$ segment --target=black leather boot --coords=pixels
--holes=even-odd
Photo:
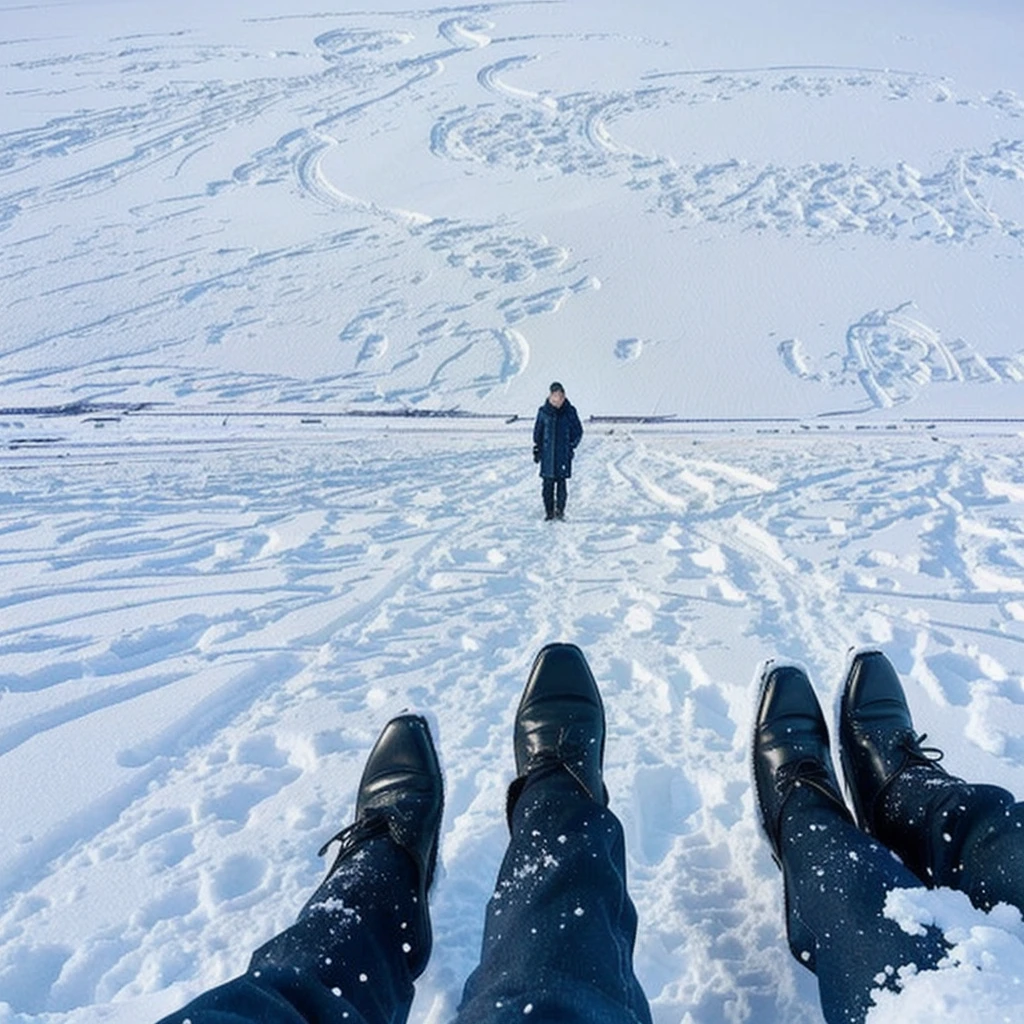
[[[770,844],[777,863],[782,861],[780,830],[786,804],[798,788],[809,790],[825,804],[848,820],[852,819],[841,795],[830,754],[828,730],[817,698],[805,673],[798,667],[767,664],[761,678],[755,721],[752,750],[753,772],[761,824]]]
[[[605,738],[605,717],[599,690],[582,651],[573,644],[557,643],[545,646],[537,655],[516,714],[513,740],[517,777],[508,790],[507,811],[510,822],[512,810],[529,775],[543,769],[563,770],[571,776],[586,795],[602,805],[609,803],[602,775]]]
[[[341,844],[321,889],[326,887],[340,867],[374,839],[387,836],[411,858],[416,868],[417,880],[418,941],[409,967],[414,977],[424,970],[431,948],[431,933],[426,896],[433,880],[443,808],[443,779],[427,721],[418,715],[406,714],[389,720],[368,757],[357,792],[355,821],[330,839],[320,851],[321,857],[335,840]],[[315,894],[310,904],[319,899]]]
[[[819,704],[806,674],[800,668],[775,665],[769,661],[762,674],[756,709],[752,748],[752,767],[760,822],[771,847],[774,860],[783,872],[785,916],[787,938],[793,955],[808,969],[816,971],[817,938],[795,910],[791,893],[792,885],[782,838],[783,826],[787,816],[811,815],[811,828],[837,816],[850,823],[852,819],[840,793],[830,755],[828,730]]]
[[[927,736],[916,733],[901,682],[889,660],[879,650],[858,653],[852,660],[840,698],[839,713],[840,756],[846,784],[860,827],[898,854],[905,864],[928,886],[943,885],[958,887],[963,866],[964,845],[974,831],[974,822],[1012,805],[1013,796],[996,786],[974,785],[948,773],[938,762],[943,756],[940,750],[922,745]]]

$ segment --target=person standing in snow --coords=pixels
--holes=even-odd
[[[1024,807],[1009,791],[992,785],[970,784],[940,767],[941,751],[921,745],[898,675],[882,651],[858,652],[851,660],[839,701],[839,751],[853,814],[842,797],[831,758],[828,728],[807,675],[798,667],[770,663],[762,673],[753,734],[753,770],[760,821],[783,876],[786,935],[793,955],[817,976],[822,1012],[827,1024],[858,1024],[866,1019],[880,989],[899,993],[902,971],[914,974],[940,968],[952,945],[933,923],[910,931],[885,913],[887,897],[895,890],[947,887],[963,892],[982,911],[1006,902],[1024,913]]]
[[[538,410],[533,431],[533,459],[539,464],[546,521],[563,519],[567,495],[567,479],[571,477],[573,455],[583,435],[583,429],[575,408],[566,397],[563,385],[556,380],[550,386],[548,398]]]
[[[627,890],[623,827],[609,808],[603,777],[605,718],[601,696],[582,651],[572,644],[552,643],[538,653],[517,709],[512,736],[516,775],[508,790],[505,811],[511,838],[486,913],[480,963],[467,980],[454,1024],[653,1024],[648,1003],[632,967],[638,916]],[[201,995],[160,1024],[405,1024],[414,996],[413,982],[426,968],[432,945],[428,898],[437,858],[443,806],[443,778],[426,719],[405,713],[389,721],[368,756],[356,794],[355,819],[324,846],[338,845],[333,865],[294,923],[255,952],[245,974]]]

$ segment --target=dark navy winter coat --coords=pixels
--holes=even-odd
[[[546,478],[570,478],[573,454],[583,435],[583,429],[577,411],[566,398],[558,410],[548,400],[539,408],[534,427],[534,444],[539,453],[540,476]]]

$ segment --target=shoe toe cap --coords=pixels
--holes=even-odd
[[[763,678],[756,720],[756,750],[773,765],[805,755],[817,755],[828,750],[827,727],[816,696],[807,675],[802,669],[792,666],[777,666],[770,669]]]
[[[548,645],[537,655],[523,695],[521,709],[541,701],[554,700],[583,701],[601,707],[600,694],[589,666],[581,650],[573,644],[558,643]]]
[[[585,787],[596,797],[602,787],[601,779],[605,734],[604,709],[597,685],[582,651],[576,645],[559,643],[544,647],[536,658],[516,715],[514,738],[514,750],[517,773],[520,777],[544,763],[560,761],[585,779]]]
[[[901,682],[893,666],[885,655],[877,650],[856,655],[851,665],[843,691],[840,721],[844,730],[855,734],[878,728],[903,731],[913,729],[912,720]]]
[[[386,806],[408,798],[434,798],[440,804],[442,787],[440,767],[425,719],[415,715],[403,715],[393,719],[386,725],[367,760],[360,784],[357,814],[365,808]]]

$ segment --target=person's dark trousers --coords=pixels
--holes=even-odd
[[[855,826],[811,788],[797,788],[787,802],[779,836],[786,897],[787,930],[792,954],[817,975],[822,1012],[828,1024],[856,1024],[863,1021],[872,1004],[871,991],[882,986],[896,989],[896,971],[912,963],[919,971],[934,968],[949,949],[938,929],[929,926],[922,935],[910,935],[882,913],[888,892],[898,888],[924,888],[919,879],[893,856],[891,852]]]
[[[372,840],[357,855],[341,863],[303,908],[296,923],[256,951],[244,975],[205,993],[180,1010],[162,1020],[160,1024],[334,1024],[404,1024],[413,998],[413,978],[405,955],[416,941],[416,870],[410,857],[386,836]]]
[[[912,766],[899,775],[881,798],[880,835],[927,885],[949,887],[963,891],[977,907],[987,911],[1000,902],[1012,904],[1024,914],[1024,804],[1016,802],[1010,792],[992,785],[970,784],[952,776],[940,776],[929,766]]]
[[[568,773],[561,768],[541,769],[528,776],[510,817],[512,835],[487,912],[480,964],[467,981],[455,1024],[521,1024],[525,1020],[537,1024],[651,1024],[648,1002],[633,972],[632,959],[638,915],[627,893],[624,841],[621,825],[612,813],[586,796]]]
[[[553,478],[544,477],[542,483],[542,494],[546,516],[550,518],[555,517],[561,517],[564,513],[567,497],[567,485],[565,477]]]

